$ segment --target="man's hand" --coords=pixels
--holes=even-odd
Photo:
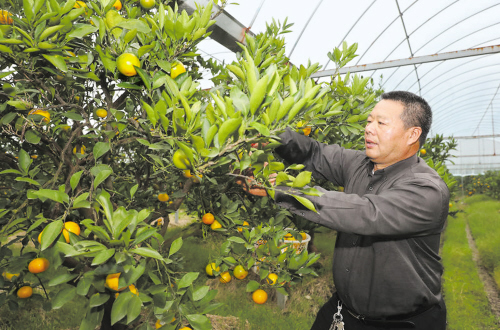
[[[241,177],[236,180],[236,183],[242,186],[244,191],[245,191],[250,194],[256,196],[264,197],[268,196],[266,188],[253,184],[254,180],[254,176],[244,176],[246,177]],[[273,187],[275,184],[275,178],[278,174],[274,173],[269,176],[269,181]]]

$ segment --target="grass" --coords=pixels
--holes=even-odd
[[[487,270],[496,280],[497,287],[500,287],[500,280],[499,276],[500,270],[500,202],[489,198],[485,196],[479,197],[465,201],[468,205],[466,211],[466,215],[470,228],[478,249],[480,258],[482,264]]]
[[[488,301],[474,263],[472,259],[472,253],[469,247],[465,231],[466,221],[464,213],[458,213],[456,218],[449,217],[447,227],[444,236],[444,244],[442,250],[442,254],[444,270],[443,279],[443,292],[448,312],[448,330],[485,329],[498,329],[498,325],[494,317],[491,312]]]

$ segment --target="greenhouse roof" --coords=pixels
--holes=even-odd
[[[263,31],[272,20],[293,23],[292,32],[285,35],[287,56],[297,65],[318,62],[322,67],[316,76],[327,76],[333,67],[326,55],[345,41],[349,44],[358,43],[357,57],[347,65],[350,72],[356,72],[364,77],[369,76],[386,91],[397,90],[406,90],[423,96],[433,108],[434,120],[429,136],[440,135],[456,138],[459,146],[450,169],[455,174],[475,174],[491,169],[500,169],[500,156],[496,152],[500,146],[500,3],[496,0],[393,0],[332,1],[314,0],[306,2],[295,0],[282,1],[272,0],[246,1],[227,5],[224,14],[219,16],[217,25],[228,33],[214,33],[213,38],[202,42],[200,48],[202,55],[229,63],[235,59],[234,52],[239,48],[230,46],[236,41],[243,42],[245,30],[256,34]],[[183,1],[188,4],[194,1]]]

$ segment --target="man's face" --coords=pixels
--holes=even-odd
[[[411,128],[405,130],[404,124],[401,118],[404,107],[401,102],[389,100],[381,100],[374,108],[368,117],[365,129],[365,140],[366,154],[376,165],[376,170],[384,168],[411,156],[409,141],[411,132]]]

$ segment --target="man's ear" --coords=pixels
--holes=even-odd
[[[422,133],[422,131],[421,127],[412,127],[411,129],[410,127],[410,132],[408,141],[408,145],[412,145],[416,143],[418,143],[420,137]]]

